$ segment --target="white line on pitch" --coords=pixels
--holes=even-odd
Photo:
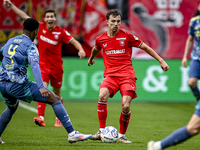
[[[27,105],[21,102],[19,102],[19,106],[23,108],[33,112],[38,113],[38,110],[35,108]]]

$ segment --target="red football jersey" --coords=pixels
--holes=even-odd
[[[98,51],[103,50],[103,59],[105,67],[104,74],[106,76],[134,76],[135,78],[135,73],[134,68],[133,68],[131,59],[132,53],[132,47],[140,47],[142,43],[142,41],[135,36],[131,34],[120,29],[119,29],[118,33],[113,37],[109,37],[106,32],[103,34],[97,37],[95,42],[96,42],[95,46]]]
[[[39,59],[39,63],[40,65],[44,65],[50,68],[52,67],[61,68],[62,70],[63,66],[62,65],[63,63],[61,51],[62,46],[62,42],[69,43],[73,38],[66,30],[60,27],[55,25],[54,29],[50,31],[50,30],[47,29],[46,24],[45,22],[40,22],[39,27],[38,37],[38,41]]]

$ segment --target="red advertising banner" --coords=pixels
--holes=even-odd
[[[122,14],[122,23],[121,28],[135,35],[152,48],[163,57],[166,59],[182,59],[186,40],[188,35],[187,33],[190,20],[194,15],[197,10],[198,2],[199,0],[131,0],[114,0],[116,1],[108,0],[57,0],[19,0],[13,2],[17,7],[24,11],[30,16],[35,18],[41,22],[43,19],[43,13],[45,9],[55,9],[57,13],[57,25],[63,27],[82,43],[88,57],[90,54],[91,48],[94,46],[95,38],[104,32],[108,29],[106,22],[106,14],[109,9],[116,8],[120,10]],[[0,8],[1,17],[0,18],[1,23],[0,26],[0,47],[10,38],[22,33],[22,20],[11,10],[7,8],[1,3]],[[132,57],[134,59],[151,59],[151,57],[143,51],[134,47]],[[102,53],[97,56],[102,57]],[[69,54],[71,49],[69,48]]]
[[[147,0],[149,1],[143,0],[129,0],[129,15],[130,27],[130,31],[136,34],[140,38],[147,44],[155,50],[162,56],[166,59],[181,59],[183,56],[185,44],[188,34],[189,21],[194,15],[197,10],[198,0]],[[138,52],[133,53],[133,58],[138,58],[145,57],[144,52]]]
[[[182,59],[184,51],[185,44],[188,34],[187,35],[190,20],[194,15],[197,10],[198,0],[192,0],[194,1],[186,0],[125,0],[117,0],[115,5],[113,1],[111,5],[119,9],[122,13],[122,15],[126,15],[126,12],[128,12],[128,18],[125,20],[121,20],[125,23],[121,25],[121,28],[126,30],[134,34],[138,37],[144,42],[155,50],[159,54],[166,59]],[[88,44],[92,47],[94,44],[95,37],[99,35],[107,30],[106,20],[105,16],[108,10],[108,8],[103,9],[93,1],[86,4],[85,14],[84,19],[85,17],[84,27],[85,31],[83,36],[87,44]],[[137,48],[133,48],[132,59],[151,59],[151,57],[143,51]],[[127,7],[123,4],[127,1]],[[123,7],[127,8],[126,10],[125,11]],[[108,0],[107,3],[108,6]]]

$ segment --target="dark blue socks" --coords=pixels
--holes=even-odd
[[[12,111],[7,107],[2,113],[0,117],[0,138],[1,136],[1,135],[4,131],[7,125],[10,121],[12,117],[12,115],[13,115],[15,111],[14,112]]]
[[[162,149],[163,149],[170,146],[175,145],[184,141],[190,138],[191,136],[187,130],[186,126],[181,128],[180,128],[175,131],[170,135],[161,141],[161,145]]]
[[[57,118],[61,121],[62,125],[64,126],[68,133],[72,133],[70,132],[74,131],[74,129],[71,122],[66,110],[65,109],[61,102],[62,101],[58,101],[53,104],[52,105],[53,108]]]

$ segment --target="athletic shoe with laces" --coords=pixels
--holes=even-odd
[[[154,145],[155,141],[151,141],[149,142],[148,142],[147,146],[147,150],[162,150],[160,149],[155,147]]]
[[[55,123],[54,126],[57,127],[61,127],[62,125],[61,121],[57,118]]]
[[[131,141],[127,140],[128,139],[124,136],[123,136],[119,138],[118,142],[123,143],[133,143]]]
[[[41,117],[34,117],[34,119],[33,120],[36,125],[43,126],[45,127],[45,123],[43,118]]]
[[[86,134],[79,133],[78,131],[74,131],[76,132],[72,135],[69,135],[68,133],[68,142],[70,143],[74,143],[79,141],[83,141],[88,139],[91,138],[92,135],[90,134],[86,135]]]
[[[6,144],[1,140],[0,140],[0,144]]]
[[[89,139],[94,140],[101,140],[101,135],[100,137],[101,131],[100,129],[96,134],[92,135],[93,136]]]

